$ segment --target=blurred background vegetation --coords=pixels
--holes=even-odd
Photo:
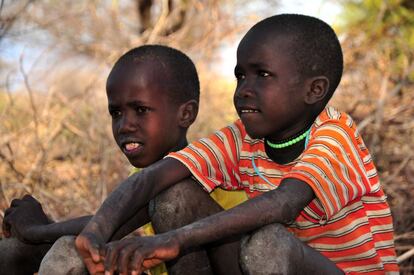
[[[232,98],[235,82],[232,76],[232,68],[235,58],[235,45],[251,25],[263,18],[281,12],[285,0],[202,0],[99,0],[83,1],[61,0],[0,0],[0,221],[11,200],[29,192],[42,202],[45,210],[54,219],[59,220],[74,216],[93,213],[114,186],[129,174],[130,166],[113,141],[106,104],[105,81],[112,64],[123,53],[129,49],[147,43],[160,43],[181,49],[194,60],[200,74],[202,90],[200,114],[190,133],[191,140],[204,136],[234,120],[236,115],[233,109]],[[297,1],[297,13],[306,12],[306,6],[328,4],[339,10],[331,23],[339,35],[344,51],[346,64],[343,80],[331,104],[351,114],[357,122],[364,138],[374,157],[394,215],[396,244],[403,275],[414,272],[414,214],[412,210],[414,193],[414,0],[333,0],[319,1]]]

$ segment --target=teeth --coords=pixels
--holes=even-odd
[[[141,145],[138,143],[129,143],[125,144],[125,146],[126,150],[131,151],[129,150],[133,150],[139,147]]]
[[[241,113],[257,113],[260,111],[256,110],[241,110]]]

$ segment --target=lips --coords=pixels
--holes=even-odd
[[[135,141],[125,141],[121,143],[121,148],[124,153],[124,154],[129,155],[139,152],[142,148],[143,144],[141,142]]]
[[[246,115],[251,114],[260,113],[260,110],[257,108],[253,106],[242,106],[237,108],[239,112],[239,115]]]
[[[239,112],[243,114],[250,113],[258,113],[261,111],[254,109],[243,109]]]
[[[132,151],[136,149],[140,146],[142,146],[138,143],[133,142],[135,143],[128,143],[124,145],[125,150],[130,151]]]

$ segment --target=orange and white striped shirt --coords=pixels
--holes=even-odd
[[[247,196],[251,198],[276,188],[284,178],[294,178],[307,182],[317,197],[303,210],[294,223],[288,226],[289,230],[299,238],[337,264],[337,266],[349,274],[355,273],[378,274],[398,274],[399,269],[397,264],[393,238],[393,227],[391,214],[372,159],[351,117],[328,106],[317,118],[311,128],[309,143],[302,154],[295,160],[290,163],[282,165],[274,162],[267,156],[263,140],[250,138],[240,120],[209,137],[190,144],[187,148],[168,156],[178,160],[188,167],[196,180],[209,192],[218,187],[227,190],[245,190]],[[252,158],[259,172],[268,180],[262,179],[253,169]]]

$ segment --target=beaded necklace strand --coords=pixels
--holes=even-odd
[[[310,127],[309,129],[300,135],[296,137],[292,138],[284,142],[277,143],[273,143],[268,140],[266,140],[267,146],[268,144],[271,148],[278,149],[285,148],[293,145],[301,141],[306,138],[308,139],[308,138],[310,131]]]
[[[304,148],[305,150],[307,146],[309,141],[311,127],[308,130],[296,138],[292,139],[292,140],[277,144],[272,143],[267,140],[266,141],[269,146],[273,148],[282,148],[290,146],[306,138],[305,141]],[[254,170],[256,174],[271,186],[274,186],[274,184],[273,184],[266,178],[264,176],[259,170],[255,164],[254,159],[254,155],[252,155],[252,165]],[[284,145],[292,141],[294,141],[293,143],[286,145]],[[281,147],[272,147],[274,146],[283,146]]]

